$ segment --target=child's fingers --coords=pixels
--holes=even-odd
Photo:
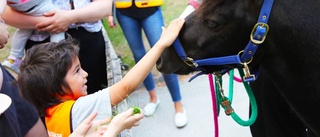
[[[125,112],[126,116],[128,117],[132,115],[133,115],[134,109],[132,108],[130,108],[126,111]]]
[[[164,30],[165,31],[166,28],[163,26],[161,28],[163,33]]]
[[[175,19],[170,23],[168,29],[171,25],[172,26],[175,28],[181,29],[185,21],[185,20],[181,18],[177,18]]]
[[[87,125],[91,124],[91,123],[97,115],[97,112],[94,112],[88,116],[83,122],[83,123]]]
[[[172,45],[172,44],[178,35],[185,21],[185,20],[181,18],[177,18],[172,21],[171,22],[167,28],[163,30],[160,41],[163,45],[168,46]]]
[[[142,119],[144,118],[144,114],[142,113],[140,114],[136,114],[133,116],[137,121],[138,122]]]
[[[174,19],[165,30],[167,33],[177,35],[181,29],[185,21],[184,19],[178,18],[176,19]]]
[[[140,125],[140,121],[138,121],[134,123],[133,126],[139,126]]]
[[[113,119],[111,118],[107,118],[103,120],[100,120],[99,125],[105,125],[109,123],[111,123],[109,122]]]
[[[132,125],[135,126],[139,125],[139,121],[144,118],[144,114],[140,113],[142,114],[136,114],[129,117],[128,118],[127,120],[132,122]]]
[[[133,108],[129,108],[128,110],[118,114],[119,115],[116,115],[117,118],[121,118],[122,117],[126,118],[132,116],[134,111],[134,109]]]
[[[94,132],[98,132],[100,136],[102,136],[108,128],[106,125],[102,125],[104,126],[100,126],[97,130],[97,131]]]

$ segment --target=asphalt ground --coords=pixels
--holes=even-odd
[[[146,117],[142,119],[140,125],[131,129],[132,131],[133,137],[214,137],[214,126],[211,96],[211,92],[209,86],[209,81],[207,75],[200,76],[189,83],[188,81],[191,75],[187,75],[179,78],[180,87],[182,96],[182,101],[188,116],[188,124],[183,128],[177,128],[174,123],[174,114],[175,116],[174,106],[169,91],[163,82],[158,82],[157,89],[157,93],[161,101],[154,115],[150,117]],[[219,137],[251,137],[250,128],[241,126],[234,121],[231,116],[226,116],[222,108],[218,118]],[[249,112],[249,103],[247,94],[242,83],[234,82],[234,93],[232,105],[235,111],[242,119],[247,120]],[[129,105],[134,105],[143,108],[145,104],[150,100],[147,92],[144,88],[140,88],[140,89],[131,94],[127,101],[128,101]],[[223,77],[223,87],[225,91],[225,95],[228,95],[228,74]]]

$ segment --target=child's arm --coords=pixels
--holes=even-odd
[[[156,62],[165,48],[169,47],[174,41],[177,37],[184,23],[184,19],[174,19],[169,25],[167,29],[163,28],[162,29],[162,34],[159,40],[138,63],[127,73],[123,79],[114,85],[110,87],[110,99],[112,103],[112,105],[116,105],[133,92],[142,82],[149,73],[154,66]]]

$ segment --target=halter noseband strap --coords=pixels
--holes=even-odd
[[[253,28],[250,36],[250,40],[244,50],[239,52],[239,54],[235,55],[220,57],[211,58],[195,60],[187,56],[178,38],[177,38],[173,44],[174,47],[180,59],[195,70],[197,71],[201,71],[201,72],[191,78],[190,81],[196,77],[200,75],[208,73],[208,71],[204,68],[201,66],[212,66],[234,64],[239,64],[243,65],[246,70],[246,74],[245,79],[246,82],[253,81],[255,80],[255,75],[251,75],[247,65],[251,62],[254,55],[258,47],[258,45],[263,43],[265,39],[269,29],[269,27],[267,24],[272,7],[274,0],[264,0],[260,13],[259,17],[258,22]],[[219,72],[219,73],[223,74],[229,71],[231,69],[226,69]],[[241,58],[240,57],[240,53],[242,53]]]

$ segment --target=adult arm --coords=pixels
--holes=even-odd
[[[23,14],[15,11],[7,6],[7,7],[3,15],[3,19],[10,25],[17,28],[26,29],[37,29],[41,31],[48,31],[54,33],[65,32],[71,24],[75,23],[88,22],[92,22],[97,21],[111,14],[112,10],[112,0],[95,0],[83,8],[77,8],[79,9],[64,11],[66,10],[57,10],[45,13],[44,16],[39,16],[37,17]],[[14,16],[16,18],[10,18]]]
[[[6,0],[0,0],[0,14],[1,16],[4,11],[6,6]]]
[[[7,29],[8,29],[6,24],[4,22],[2,18],[2,15],[5,9],[6,4],[6,0],[0,0],[0,48],[1,50],[8,41],[9,33]]]
[[[42,22],[36,25],[37,28],[41,31],[49,31],[55,33],[61,32],[66,30],[70,24],[76,23],[87,22],[94,22],[106,17],[112,14],[112,0],[95,0],[83,8],[75,8],[77,9],[67,11],[61,10],[54,11],[43,14],[48,17],[52,16],[49,21]]]
[[[40,23],[41,22],[45,21],[49,19],[48,17],[40,16],[32,16],[20,13],[20,12],[15,11],[11,8],[8,6],[7,5],[6,9],[3,14],[2,17],[8,25],[18,28],[25,29],[36,29],[36,24]]]
[[[2,22],[0,22],[0,49],[2,49],[8,41],[9,35],[8,28],[6,24]]]

